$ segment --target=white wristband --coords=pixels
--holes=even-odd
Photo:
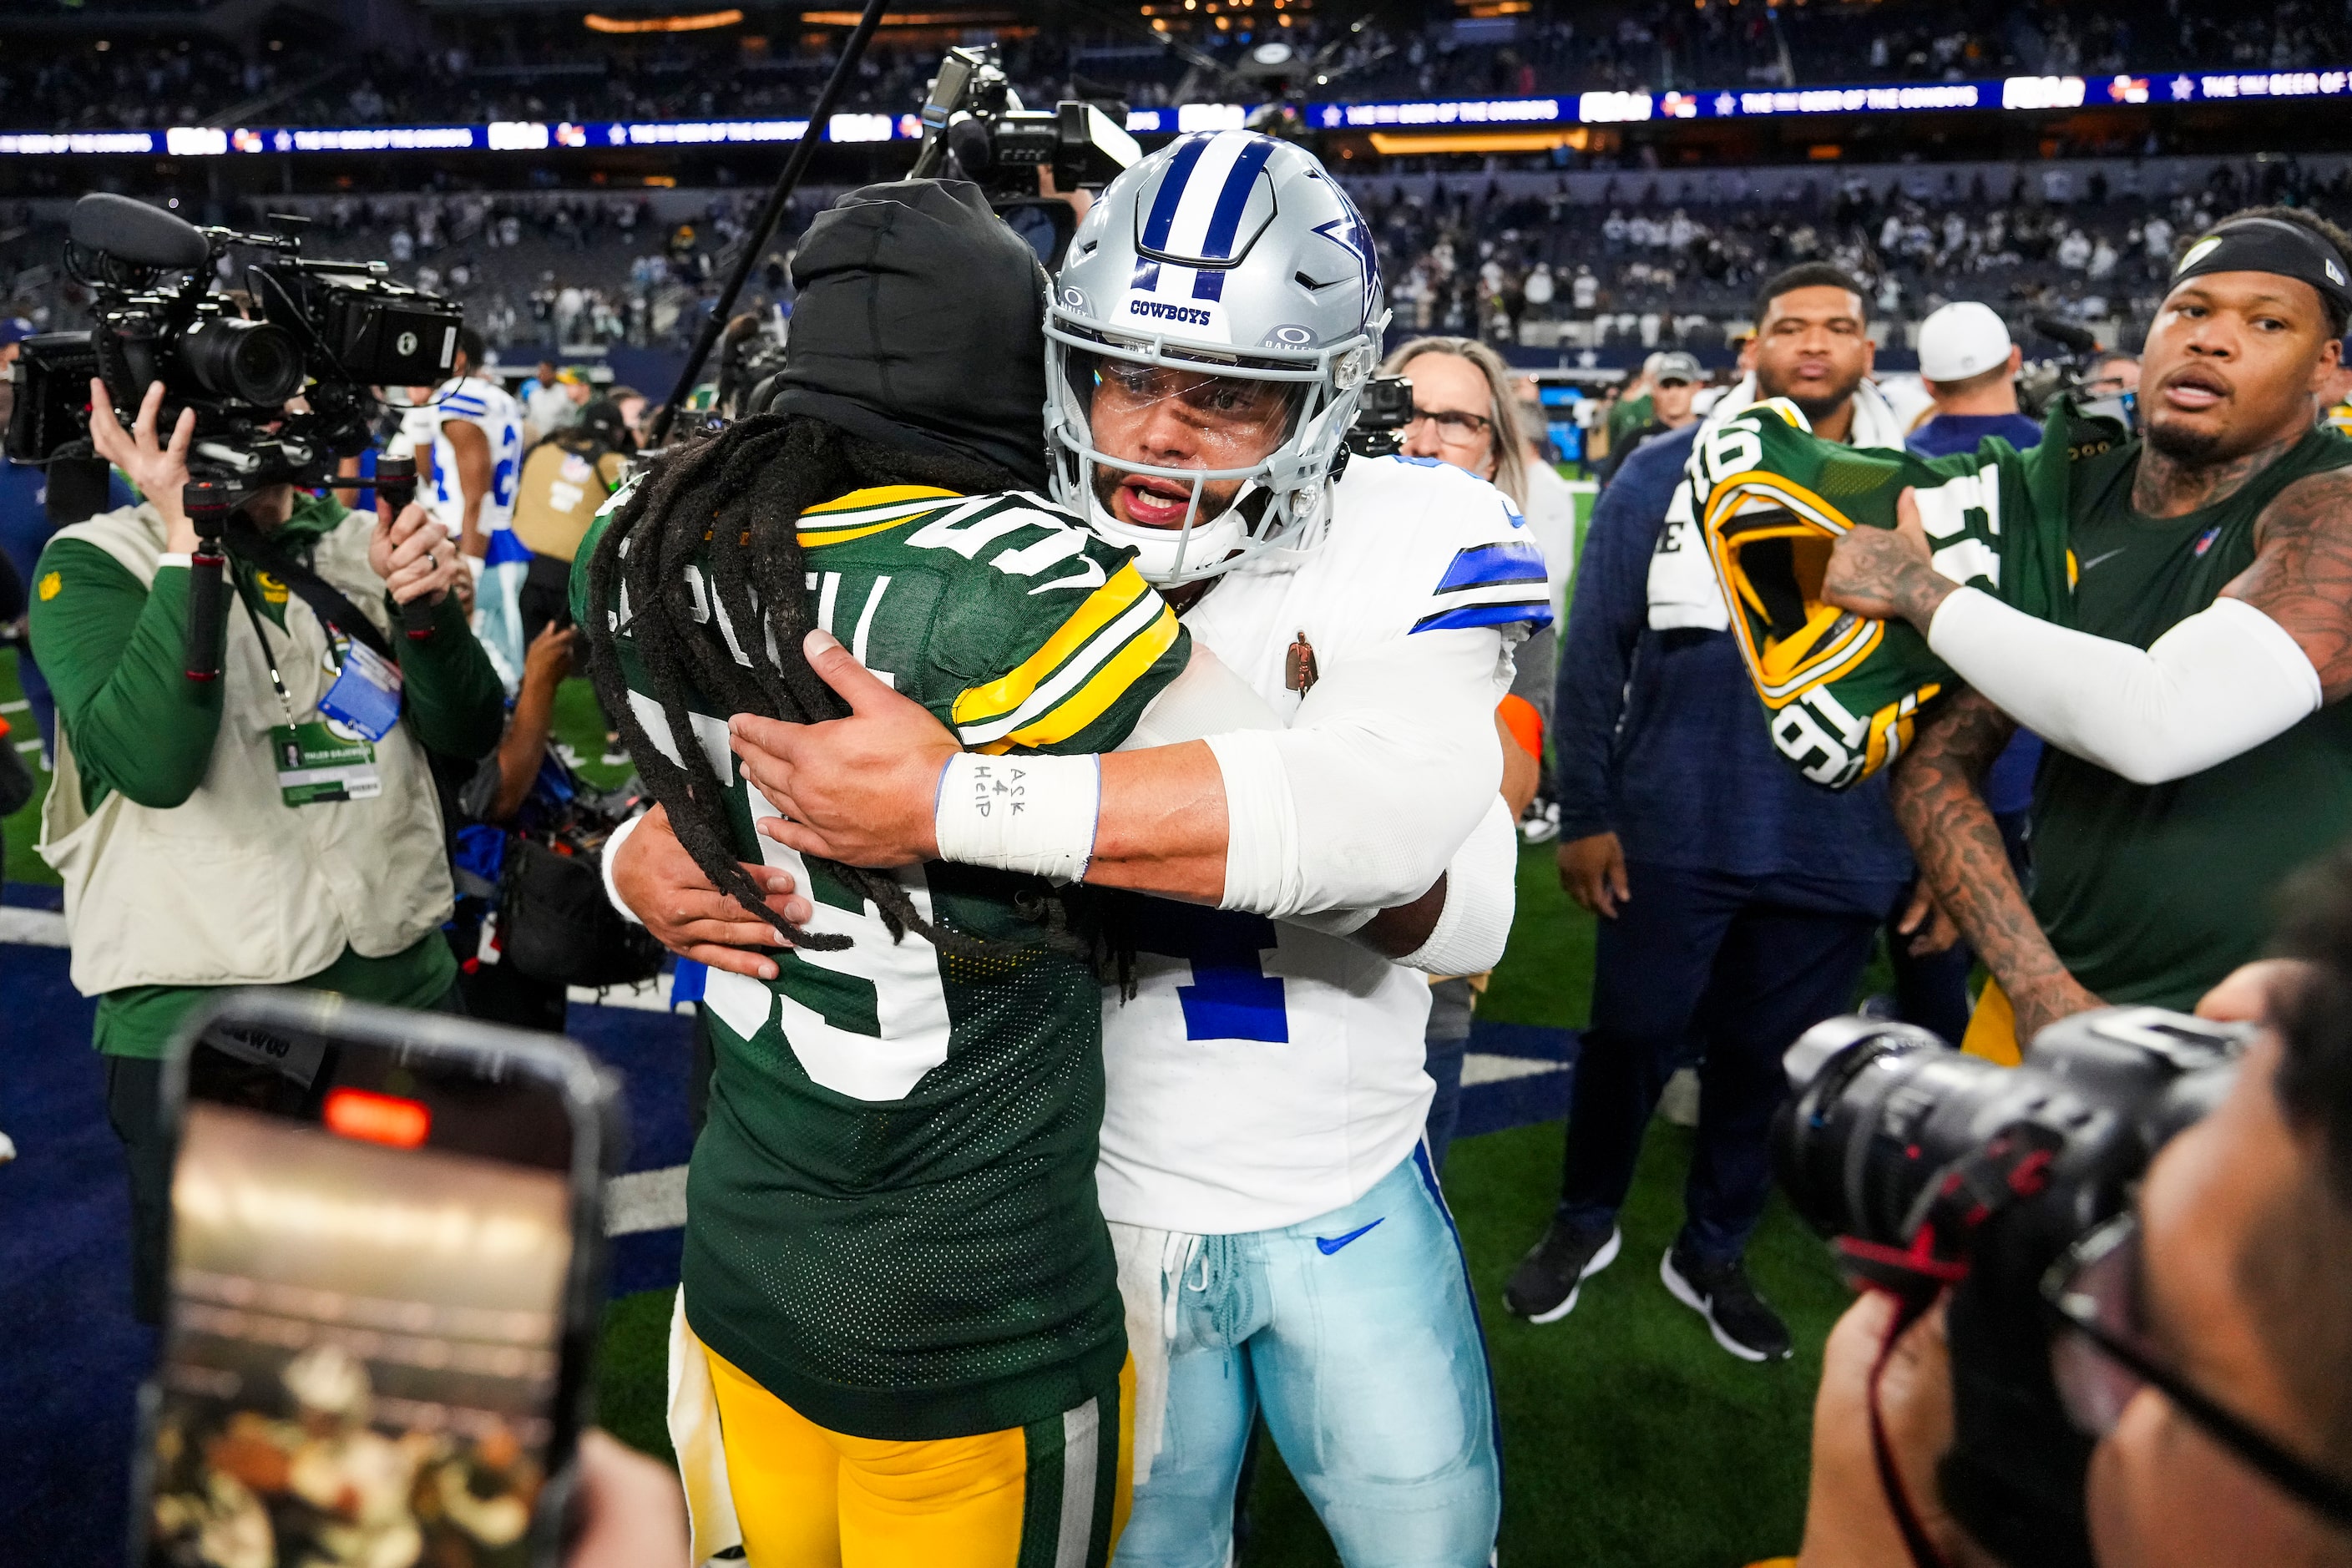
[[[1100,810],[1100,762],[1097,755],[992,756],[962,752],[950,759],[941,773],[935,806],[935,831],[941,859],[1044,877],[1060,885],[1082,880],[1092,853]]]
[[[600,873],[604,892],[612,907],[629,923],[643,926],[642,919],[621,899],[614,881],[614,861],[622,846],[645,820],[645,812],[627,819],[615,827],[604,843],[600,856]]]
[[[1446,900],[1432,932],[1421,948],[1397,960],[1401,965],[1439,976],[1475,974],[1490,970],[1501,960],[1514,919],[1518,842],[1517,827],[1507,807],[1497,797],[1449,865]]]

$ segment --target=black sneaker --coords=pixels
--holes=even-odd
[[[1743,1260],[1737,1258],[1722,1264],[1705,1264],[1676,1246],[1664,1256],[1660,1272],[1662,1280],[1676,1300],[1706,1318],[1716,1342],[1734,1355],[1751,1363],[1787,1359],[1792,1354],[1791,1340],[1784,1322],[1755,1289],[1746,1276]]]
[[[1526,1255],[1505,1289],[1504,1300],[1508,1310],[1536,1324],[1550,1323],[1567,1315],[1576,1304],[1582,1281],[1614,1262],[1622,1247],[1622,1233],[1613,1224],[1605,1234],[1570,1225],[1555,1216],[1539,1242]]]

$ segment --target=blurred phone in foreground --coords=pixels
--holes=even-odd
[[[604,1268],[602,1179],[619,1152],[618,1104],[590,1057],[571,1041],[444,1016],[367,1006],[321,993],[271,991],[234,995],[190,1027],[166,1071],[165,1099],[177,1132],[168,1313],[159,1368],[145,1392],[133,1563],[149,1568],[268,1568],[306,1563],[404,1568],[534,1568],[558,1561],[559,1516],[586,1409]]]

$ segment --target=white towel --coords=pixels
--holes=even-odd
[[[1148,1480],[1164,1434],[1171,1351],[1177,1336],[1180,1292],[1186,1271],[1202,1242],[1199,1236],[1111,1222],[1109,1226],[1135,1381],[1133,1424],[1133,1483],[1139,1486]]]
[[[1757,389],[1752,374],[1722,395],[1702,422],[1685,479],[1675,486],[1647,578],[1648,625],[1658,630],[1684,628],[1721,631],[1729,629],[1729,609],[1695,520],[1703,499],[1696,466],[1709,432],[1757,402]],[[1886,397],[1873,382],[1859,383],[1853,395],[1853,418],[1847,444],[1862,447],[1902,448],[1905,430]]]
[[[667,1360],[667,1425],[688,1507],[691,1547],[689,1563],[701,1568],[718,1552],[742,1545],[742,1534],[733,1503],[716,1397],[706,1351],[687,1323],[681,1287],[674,1305]]]

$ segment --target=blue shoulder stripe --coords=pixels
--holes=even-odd
[[[1430,630],[1454,629],[1526,623],[1535,632],[1551,626],[1554,617],[1549,603],[1538,599],[1509,603],[1473,605],[1431,614],[1419,620],[1411,630],[1415,633]]]
[[[1548,568],[1540,548],[1529,541],[1513,540],[1465,548],[1455,554],[1434,592],[1440,594],[1470,588],[1548,581]]]

